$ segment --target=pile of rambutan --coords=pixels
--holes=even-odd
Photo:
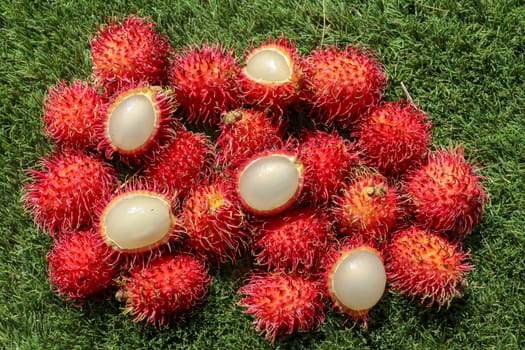
[[[240,283],[238,305],[253,318],[254,328],[272,342],[295,332],[314,331],[324,322],[326,312],[337,312],[366,328],[370,310],[384,299],[385,291],[415,299],[428,306],[445,307],[467,291],[467,273],[473,268],[462,242],[480,221],[487,197],[478,169],[465,155],[463,146],[440,147],[432,144],[430,117],[409,98],[392,102],[382,99],[388,81],[383,65],[373,51],[357,45],[319,47],[302,56],[293,41],[283,36],[249,47],[242,58],[221,45],[193,44],[176,50],[170,46],[168,37],[159,33],[151,19],[133,15],[100,25],[90,39],[93,74],[84,81],[58,82],[50,88],[43,105],[43,130],[55,148],[31,172],[22,197],[37,226],[54,238],[48,257],[48,274],[54,291],[81,304],[91,298],[116,298],[133,319],[166,326],[193,313],[206,299],[213,273],[226,263],[234,266],[240,258],[249,258],[251,270]]]

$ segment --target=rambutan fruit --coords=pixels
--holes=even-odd
[[[387,78],[381,65],[371,52],[368,52],[361,48],[349,45],[341,49],[335,46],[331,46],[315,49],[303,59],[304,82],[303,97],[306,103],[310,105],[315,119],[322,124],[329,126],[336,125],[345,129],[353,124],[363,112],[380,101],[383,90],[386,86]]]
[[[56,292],[70,299],[82,299],[102,292],[112,285],[114,279],[118,273],[119,268],[113,250],[106,246],[96,231],[90,230],[83,230],[81,231],[63,231],[54,244],[47,256],[48,265],[49,265],[48,273],[51,283],[57,287]]]
[[[388,180],[384,177],[378,174],[374,174],[370,172],[360,175],[344,185],[340,195],[334,198],[335,205],[333,210],[339,229],[342,234],[348,235],[359,234],[366,238],[370,238],[378,242],[385,240],[389,232],[399,222],[402,213],[401,206],[401,198],[397,191],[388,184]]]
[[[304,165],[305,169],[304,178],[304,188],[301,196],[301,200],[313,203],[315,205],[324,205],[329,203],[334,195],[338,194],[342,187],[352,168],[356,166],[360,163],[360,156],[355,145],[335,132],[329,133],[317,130],[312,132],[307,132],[303,135],[303,139],[299,147],[298,157]]]
[[[344,314],[353,319],[356,325],[360,320],[363,328],[367,328],[369,310],[375,306],[381,299],[385,291],[387,278],[381,253],[370,244],[352,242],[337,250],[332,251],[326,261],[326,267],[325,280],[327,284],[327,291],[333,302],[333,308],[339,312]]]
[[[242,164],[245,160],[250,158],[256,153],[271,149],[278,149],[283,147],[283,141],[278,126],[273,123],[267,113],[259,111],[247,109],[237,109],[224,114],[220,127],[220,133],[216,141],[216,146],[218,150],[217,162],[223,169],[236,168]]]
[[[303,187],[303,180],[304,166],[295,153],[287,151],[277,150],[270,150],[257,153],[241,165],[238,169],[236,175],[236,189],[244,208],[248,211],[255,214],[267,216],[281,213],[293,205],[300,194]]]
[[[255,232],[253,243],[253,249],[257,264],[266,266],[272,269],[277,269],[289,272],[315,273],[319,267],[322,260],[333,237],[333,227],[332,222],[327,213],[319,209],[304,209],[287,212],[281,215],[268,218]]]
[[[297,100],[302,86],[303,76],[299,63],[300,57],[296,46],[289,40],[283,36],[276,39],[270,39],[256,47],[249,50],[245,55],[245,65],[242,69],[240,74],[239,85],[244,104],[259,109],[270,109],[277,114],[281,114],[293,103]]]
[[[324,311],[325,300],[321,282],[301,275],[289,275],[282,272],[262,272],[253,274],[244,286],[240,287],[239,292],[243,297],[239,302],[239,306],[245,308],[244,313],[251,314],[255,317],[253,324],[257,330],[273,343],[277,338],[281,338],[296,332],[312,331],[319,327],[324,321],[325,315]]]
[[[131,15],[119,21],[115,18],[111,19],[104,25],[98,28],[96,34],[90,38],[91,56],[93,67],[93,76],[97,85],[104,87],[108,93],[118,90],[123,86],[133,83],[143,82],[152,85],[165,85],[168,77],[169,58],[173,51],[167,36],[159,34],[154,27],[155,23],[149,18],[141,18],[136,15]]]
[[[386,176],[395,176],[405,172],[408,168],[424,159],[429,151],[429,146],[431,142],[431,122],[427,120],[427,114],[412,105],[400,102],[386,102],[368,112],[360,121],[352,135],[358,139],[357,143],[363,153],[363,157],[367,164],[377,169]]]
[[[217,126],[222,113],[238,107],[238,90],[237,83],[240,67],[231,50],[226,50],[219,46],[210,46],[206,45],[196,46],[176,54],[172,61],[170,72],[170,82],[177,99],[185,115],[185,120],[192,123],[201,123],[211,126]]]
[[[182,253],[175,255],[164,255],[152,260],[147,266],[138,265],[131,269],[128,276],[124,277],[121,288],[117,293],[117,299],[126,302],[125,312],[133,315],[135,321],[144,320],[151,324],[158,324],[166,326],[171,322],[188,316],[194,309],[198,305],[205,301],[211,282],[207,267],[202,260],[189,254]]]
[[[175,100],[170,92],[159,87],[137,86],[123,89],[114,95],[110,102],[105,106],[102,112],[102,121],[98,124],[99,142],[98,149],[104,151],[105,157],[110,158],[117,152],[121,160],[128,162],[137,162],[143,158],[153,158],[161,145],[165,144],[172,134],[173,126],[172,113],[176,107]]]
[[[467,272],[473,269],[468,262],[469,254],[462,251],[457,243],[453,243],[434,233],[415,227],[399,230],[394,234],[386,251],[387,260],[386,267],[389,282],[393,290],[413,298],[419,298],[421,302],[430,306],[436,303],[439,307],[444,306],[448,307],[452,299],[462,296],[467,283],[465,277]]]
[[[98,142],[94,128],[100,117],[100,110],[104,102],[103,97],[97,93],[96,89],[88,83],[83,81],[75,81],[71,83],[59,82],[50,88],[45,100],[43,118],[45,134],[58,145],[64,148],[74,148],[86,150],[91,149],[95,149]]]
[[[182,204],[181,219],[185,234],[184,246],[189,250],[210,261],[221,263],[234,260],[247,249],[250,236],[248,222],[236,195],[232,182],[224,178],[217,178],[210,183],[195,187]]]
[[[70,150],[63,153],[55,153],[50,156],[40,159],[42,170],[29,170],[31,183],[24,186],[23,200],[26,208],[32,213],[35,223],[40,227],[49,231],[52,236],[56,230],[77,229],[92,222],[92,209],[98,206],[117,186],[117,173],[111,166],[98,157],[87,155],[78,150]]]
[[[403,184],[403,188],[409,203],[409,208],[415,217],[417,223],[425,228],[447,234],[454,238],[463,238],[471,232],[474,224],[479,223],[487,197],[481,182],[482,177],[477,174],[477,169],[471,165],[464,157],[464,151],[463,147],[437,150],[430,155],[426,164],[406,174]]]

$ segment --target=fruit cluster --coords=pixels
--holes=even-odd
[[[203,44],[174,51],[167,37],[158,33],[152,20],[134,15],[104,23],[91,38],[92,77],[85,81],[59,82],[48,90],[43,113],[44,134],[55,144],[54,153],[42,160],[39,170],[31,170],[23,199],[37,226],[49,233],[55,241],[48,255],[49,277],[58,294],[81,302],[100,293],[113,293],[136,320],[165,325],[187,315],[205,300],[212,279],[208,268],[236,262],[241,257],[251,260],[251,270],[239,291],[239,305],[254,318],[254,327],[271,341],[297,331],[313,330],[323,323],[328,305],[365,327],[369,310],[381,300],[386,287],[429,305],[446,306],[465,291],[467,272],[472,269],[467,252],[462,251],[461,242],[480,220],[487,197],[476,169],[465,159],[462,147],[432,148],[430,120],[413,102],[382,100],[388,77],[374,53],[357,46],[320,47],[303,56],[286,37],[274,38],[247,50],[243,60],[222,46]]]

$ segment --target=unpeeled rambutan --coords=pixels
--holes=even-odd
[[[311,331],[319,327],[324,321],[324,315],[325,300],[322,285],[319,281],[299,275],[288,275],[282,272],[254,273],[245,285],[240,288],[239,292],[243,297],[239,302],[240,306],[245,308],[244,312],[255,316],[253,323],[257,331],[265,335],[266,339],[273,343],[278,337],[284,337],[295,332]]]
[[[475,224],[479,223],[487,197],[477,171],[464,157],[464,151],[462,147],[437,150],[431,154],[426,164],[406,174],[403,184],[403,188],[409,202],[409,206],[418,224],[431,230],[448,233],[451,237],[462,238],[469,234]]]
[[[97,84],[103,87],[110,93],[128,84],[141,82],[153,85],[164,85],[167,81],[169,62],[169,58],[173,51],[171,47],[167,36],[159,34],[154,27],[155,23],[149,18],[141,18],[136,15],[130,15],[120,21],[116,18],[109,20],[107,24],[99,27],[95,35],[90,38],[91,56],[93,67],[93,76]]]
[[[170,82],[177,100],[185,114],[185,120],[192,123],[203,123],[215,127],[219,122],[219,118],[222,113],[238,107],[238,92],[237,83],[240,67],[231,50],[227,51],[223,47],[203,45],[194,47],[176,54],[172,61],[170,72]]]
[[[383,174],[389,176],[401,174],[414,164],[420,162],[427,155],[431,141],[431,122],[427,120],[427,114],[415,107],[409,104],[404,105],[402,101],[397,102],[386,102],[373,109],[362,118],[352,135],[358,139],[357,143],[362,151],[367,164],[377,169]]]
[[[125,301],[125,312],[134,316],[135,321],[145,320],[152,324],[159,324],[167,326],[171,321],[185,317],[198,305],[204,302],[211,283],[211,279],[208,273],[208,269],[203,261],[189,254],[181,254],[173,255],[162,255],[145,266],[138,265],[132,269],[124,279],[121,288],[117,294],[117,299]]]
[[[33,215],[35,223],[40,227],[47,230],[53,235],[56,230],[76,229],[92,222],[92,209],[100,204],[117,186],[117,175],[115,169],[98,157],[87,155],[78,150],[70,150],[63,153],[55,153],[49,157],[41,158],[42,170],[30,170],[31,183],[23,187],[25,191],[23,198],[25,206]]]
[[[466,273],[473,268],[468,262],[468,253],[462,252],[459,245],[451,242],[438,235],[416,227],[410,227],[399,231],[394,234],[387,249],[387,260],[386,267],[388,276],[392,289],[396,290],[413,298],[418,298],[429,306],[435,303],[440,307],[444,305],[448,306],[453,298],[462,296],[467,283],[465,277]]]

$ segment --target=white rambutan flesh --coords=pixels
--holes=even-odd
[[[254,80],[265,83],[283,83],[289,81],[292,75],[292,69],[288,58],[279,50],[272,48],[266,48],[256,53],[248,59],[245,69],[245,72]]]

